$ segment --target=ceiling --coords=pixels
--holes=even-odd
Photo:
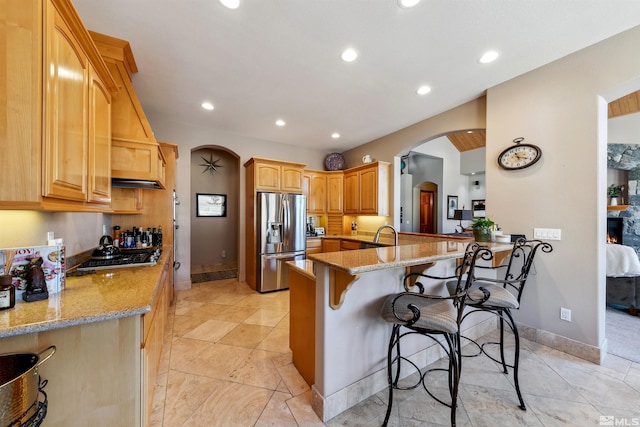
[[[134,77],[134,86],[151,123],[190,126],[256,139],[330,151],[343,151],[388,134],[479,97],[486,89],[640,24],[640,9],[636,0],[422,0],[412,9],[401,9],[394,0],[242,0],[239,9],[229,11],[216,0],[73,0],[88,29],[130,41],[139,71]],[[345,47],[354,47],[360,54],[355,62],[345,63],[338,57]],[[491,48],[502,55],[492,64],[479,64],[478,57]],[[431,86],[431,92],[421,96],[414,93],[421,84]],[[204,100],[214,103],[215,109],[208,112],[199,106]],[[287,121],[283,127],[274,126],[277,118]],[[330,136],[336,131],[342,136],[336,140]]]

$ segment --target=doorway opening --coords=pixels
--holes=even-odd
[[[191,257],[191,283],[195,283],[234,278],[238,276],[239,229],[240,159],[235,153],[218,146],[203,146],[192,149],[190,177],[191,181],[191,210],[190,215],[191,231],[190,235]]]
[[[419,227],[420,233],[426,233],[433,234],[437,233],[437,210],[438,204],[437,202],[438,198],[437,185],[431,182],[425,182],[419,186]]]

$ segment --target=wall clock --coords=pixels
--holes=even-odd
[[[541,158],[542,152],[539,146],[522,142],[525,138],[520,137],[513,140],[516,145],[505,149],[499,155],[497,160],[500,167],[506,170],[516,170],[525,168],[533,165]]]

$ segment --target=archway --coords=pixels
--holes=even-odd
[[[240,216],[240,160],[238,155],[222,147],[216,146],[200,146],[191,150],[191,165],[190,174],[191,192],[190,199],[192,203],[190,212],[191,282],[195,283],[237,277],[238,267]]]

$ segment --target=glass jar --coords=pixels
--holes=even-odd
[[[15,306],[15,288],[12,283],[12,275],[0,275],[0,310],[12,308]]]

